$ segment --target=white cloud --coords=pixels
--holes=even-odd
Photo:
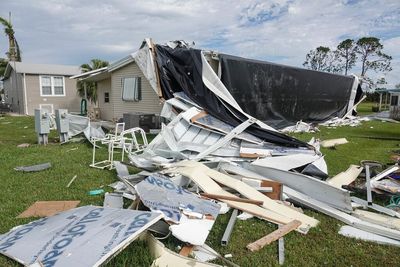
[[[393,71],[388,77],[391,83],[400,76],[400,48],[399,44],[400,32],[400,2],[396,0],[388,0],[383,3],[379,0],[351,1],[326,0],[322,1],[296,0],[250,0],[246,1],[224,0],[219,1],[205,0],[169,0],[147,1],[113,0],[88,1],[70,0],[13,0],[0,3],[0,16],[8,17],[7,10],[12,12],[16,35],[22,49],[24,61],[51,63],[80,64],[94,58],[102,58],[110,61],[119,59],[136,49],[145,37],[151,37],[159,43],[175,39],[183,39],[196,42],[197,47],[213,49],[242,56],[275,61],[279,63],[301,66],[306,54],[309,50],[321,45],[335,47],[340,40],[370,35],[376,36],[382,39],[387,53],[393,56]],[[5,52],[8,43],[3,34],[0,38],[0,48]]]

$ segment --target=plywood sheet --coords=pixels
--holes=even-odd
[[[17,218],[39,217],[46,217],[55,215],[57,213],[71,209],[77,207],[80,202],[81,201],[38,201],[33,204],[27,209],[19,215],[18,214]]]

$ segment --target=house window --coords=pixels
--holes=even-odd
[[[64,77],[62,76],[40,76],[41,96],[65,96],[65,88]]]
[[[399,96],[392,95],[391,100],[391,106],[397,106],[398,104],[398,98]]]
[[[109,92],[105,92],[104,95],[104,101],[105,103],[109,103]]]
[[[122,99],[125,101],[140,101],[141,99],[141,81],[140,77],[126,77],[122,79],[123,86]]]

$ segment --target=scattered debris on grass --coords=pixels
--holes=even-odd
[[[28,166],[22,166],[16,167],[13,169],[17,171],[28,172],[37,172],[45,170],[52,167],[51,163],[45,163],[41,164]]]
[[[103,194],[105,191],[102,189],[94,189],[96,190],[91,190],[87,193],[92,196],[97,195]]]
[[[30,144],[28,143],[23,143],[16,146],[19,148],[26,148],[30,146]]]
[[[70,181],[67,185],[66,187],[69,188],[73,182],[74,182],[77,177],[77,175],[74,175]]]

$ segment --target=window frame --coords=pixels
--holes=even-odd
[[[129,102],[140,102],[142,99],[142,80],[140,76],[127,76],[121,78],[121,86],[122,84],[121,97],[122,101]],[[138,90],[137,95],[138,95],[137,99],[124,99],[125,80],[126,79],[131,79],[129,78],[134,79],[138,79],[139,81]]]
[[[66,96],[66,90],[65,81],[65,77],[60,75],[39,75],[39,84],[40,96],[43,97],[62,97]],[[50,80],[51,94],[43,94],[42,85],[42,77],[50,77]],[[55,94],[55,91],[54,78],[62,78],[63,94]]]
[[[399,100],[400,96],[396,94],[397,95],[391,95],[390,102],[390,106],[398,106],[399,104]],[[395,100],[397,101],[394,101]]]
[[[108,92],[104,92],[104,103],[110,103],[110,93]],[[106,95],[107,93],[107,97]]]

